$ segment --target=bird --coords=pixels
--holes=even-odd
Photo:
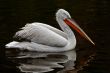
[[[47,24],[38,22],[28,23],[18,31],[15,33],[14,37],[20,39],[26,39],[30,41],[20,41],[22,42],[17,41],[13,41],[5,45],[7,49],[8,48],[17,48],[21,50],[25,50],[25,49],[30,51],[45,52],[62,52],[70,50],[75,49],[76,45],[76,38],[73,31],[71,30],[74,29],[76,31],[83,37],[89,41],[93,44],[95,45],[95,44],[91,39],[80,27],[71,17],[68,11],[67,11],[63,9],[58,9],[55,15],[56,16],[56,20],[61,28],[61,30],[51,26]]]

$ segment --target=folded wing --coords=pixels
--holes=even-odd
[[[57,29],[53,30],[48,28],[47,26],[49,25],[46,26],[40,25],[39,24],[37,25],[37,24],[33,23],[32,24],[27,24],[27,25],[25,25],[25,27],[23,27],[20,31],[16,32],[15,36],[16,38],[23,38],[24,39],[30,40],[31,42],[34,42],[39,44],[43,44],[43,45],[49,45],[49,46],[59,46],[60,47],[60,46],[63,47],[63,46],[66,46],[68,42],[67,39],[65,37],[62,37],[65,36],[65,34],[63,34],[63,32],[61,33],[61,31],[60,30],[56,31]],[[60,32],[60,33],[57,33],[57,32]],[[54,29],[54,27],[52,27]],[[62,34],[60,35],[60,33]],[[63,34],[63,36],[62,35]],[[46,25],[46,24],[45,24]],[[49,27],[50,27],[50,26]],[[55,31],[56,31],[56,32]]]

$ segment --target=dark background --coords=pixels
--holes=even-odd
[[[71,15],[76,21],[86,32],[92,39],[96,44],[95,48],[96,50],[96,56],[95,56],[93,61],[88,64],[90,65],[83,70],[78,73],[109,73],[110,71],[110,51],[109,44],[110,46],[109,39],[110,32],[109,25],[110,27],[109,21],[110,21],[109,17],[110,13],[109,8],[110,10],[109,4],[109,0],[0,0],[0,67],[0,73],[3,72],[3,73],[14,72],[20,72],[10,67],[13,65],[16,65],[9,61],[5,55],[5,50],[4,45],[9,42],[13,40],[12,36],[13,36],[15,32],[19,30],[19,28],[23,27],[26,23],[37,22],[41,22],[46,23],[55,27],[59,28],[59,27],[55,19],[55,12],[60,8],[66,9],[66,10],[70,12]],[[80,46],[80,43],[79,44]]]

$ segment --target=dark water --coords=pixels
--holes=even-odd
[[[73,72],[77,73],[78,71],[83,69],[84,66],[88,66],[89,65],[88,63],[94,58],[95,54],[95,50],[93,48],[89,49],[87,48],[79,51],[73,50],[65,52],[57,53],[46,53],[36,52],[22,51],[18,51],[14,49],[15,50],[10,49],[6,51],[6,54],[8,58],[9,59],[13,62],[18,64],[20,65],[16,65],[17,69],[18,69],[22,72],[31,73],[42,73],[46,72],[55,73],[65,73],[69,72],[69,73]],[[77,52],[78,54],[75,53]]]
[[[110,67],[109,69],[110,63],[109,61],[110,59],[109,39],[109,34],[110,36],[109,29],[109,5],[109,1],[107,0],[44,0],[19,0],[0,0],[0,48],[0,73],[10,73],[8,72],[20,73],[21,71],[21,69],[25,71],[27,70],[27,65],[34,68],[34,70],[37,70],[34,64],[36,64],[35,60],[39,61],[36,59],[43,59],[43,60],[47,58],[49,59],[53,58],[57,56],[57,54],[47,54],[47,57],[39,58],[35,56],[34,58],[33,56],[33,52],[32,54],[27,52],[18,52],[11,50],[12,53],[10,55],[10,52],[5,52],[7,51],[4,46],[7,43],[13,40],[12,36],[13,36],[15,32],[19,30],[19,28],[23,27],[26,23],[37,22],[42,22],[51,25],[60,29],[55,19],[55,12],[60,8],[66,9],[66,10],[70,12],[71,15],[76,21],[85,31],[92,39],[96,44],[96,46],[93,46],[87,41],[81,37],[76,32],[75,34],[77,38],[76,57],[76,61],[74,60],[72,68],[76,68],[69,71],[71,73],[75,72],[84,73],[109,73]],[[70,61],[68,58],[67,54],[58,54],[64,62],[65,59],[67,61],[62,64],[56,63],[58,66],[67,67],[64,65],[66,62]],[[55,69],[56,70],[51,73],[55,72],[56,73],[57,71],[61,72],[64,71],[64,68],[59,68],[51,67],[51,70],[55,68]],[[87,62],[91,59],[91,56],[93,56],[95,55],[94,59],[89,62]],[[22,54],[25,57],[21,58],[15,58],[18,57],[22,57]],[[83,65],[87,65],[86,63],[88,63],[88,65],[89,66],[85,66]],[[82,65],[83,66],[84,66],[83,69],[81,70]],[[54,64],[50,65],[53,66],[53,65]],[[79,70],[80,70],[80,71],[76,71]]]
[[[76,52],[73,50],[71,51],[59,53],[47,53],[31,52],[21,52],[15,55],[16,54],[11,55],[13,54],[9,54],[9,51],[8,52],[8,54],[7,54],[12,61],[15,62],[19,63],[20,65],[19,64],[18,69],[20,69],[21,72],[27,72],[25,73],[32,72],[30,73],[36,72],[40,73],[47,72],[56,72],[56,71],[59,73],[63,72],[67,70],[69,70],[76,69],[74,68],[75,64],[74,62],[76,61]],[[12,53],[11,51],[10,53]],[[57,70],[56,69],[57,67]]]

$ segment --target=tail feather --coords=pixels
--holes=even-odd
[[[7,49],[8,48],[19,48],[21,50],[28,49],[26,50],[31,50],[33,48],[30,47],[32,44],[28,42],[21,42],[13,41],[5,45]]]
[[[12,42],[11,42],[5,45],[7,49],[8,48],[18,48],[17,44],[20,42],[14,41]],[[20,46],[19,45],[19,47],[20,47]]]

